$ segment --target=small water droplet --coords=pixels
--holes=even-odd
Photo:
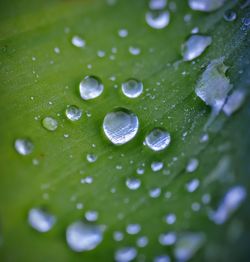
[[[193,172],[198,168],[199,164],[199,163],[198,159],[194,158],[191,158],[188,162],[186,168],[186,172],[192,173]]]
[[[158,198],[159,197],[161,193],[161,189],[159,188],[154,188],[149,191],[149,196],[152,198]]]
[[[34,146],[30,139],[26,138],[18,138],[20,139],[16,139],[14,145],[15,149],[17,152],[18,153],[22,155],[27,155],[31,153],[32,153],[32,152],[34,148]]]
[[[148,25],[153,28],[156,29],[162,29],[166,27],[169,24],[170,20],[170,15],[169,11],[157,10],[152,10],[147,12],[146,13],[145,18]]]
[[[80,91],[80,97],[81,95],[82,99],[87,100],[93,99],[98,97],[102,94],[104,87],[101,81],[98,77],[94,76],[86,76],[80,83],[79,89]]]
[[[42,120],[42,124],[44,128],[50,131],[55,131],[57,129],[58,125],[57,119],[56,121],[54,118],[50,117],[46,117]]]
[[[55,46],[54,51],[57,55],[58,54],[60,53],[60,48],[56,47]]]
[[[85,46],[85,39],[84,41],[81,37],[77,36],[73,36],[71,41],[74,46],[79,47],[80,47],[80,48]]]
[[[146,236],[142,236],[138,238],[136,242],[137,246],[141,248],[146,247],[149,241],[147,237]]]
[[[230,22],[235,21],[237,17],[237,16],[236,12],[230,9],[228,11],[227,9],[224,13],[224,17],[225,21]]]
[[[189,7],[193,10],[201,11],[205,12],[209,12],[214,11],[218,9],[224,4],[226,0],[189,0],[188,3],[189,3]]]
[[[130,98],[136,98],[142,94],[143,90],[143,86],[142,82],[135,79],[130,79],[122,83],[122,91],[124,95]]]
[[[150,0],[149,3],[149,5],[150,9],[155,10],[159,10],[165,8],[167,4],[167,0]]]
[[[172,213],[171,213],[167,215],[166,214],[165,220],[167,224],[171,225],[175,223],[176,221],[176,215]]]
[[[154,262],[170,262],[170,257],[167,255],[161,255],[156,257],[155,257],[153,261]]]
[[[159,162],[155,161],[151,163],[151,168],[153,172],[155,172],[160,171],[163,167],[164,166],[163,162]]]
[[[85,224],[81,221],[77,221],[68,226],[67,230],[66,231],[66,239],[68,244],[71,249],[77,252],[92,250],[98,245],[100,244],[103,238],[103,233],[100,227],[96,225],[91,225]]]
[[[141,229],[141,226],[138,224],[129,224],[126,228],[126,232],[131,235],[134,235],[139,233]]]
[[[71,104],[68,108],[67,106],[65,113],[67,118],[72,121],[77,121],[81,118],[82,114],[82,110],[76,106],[72,105]]]
[[[107,113],[104,119],[103,124],[103,128],[104,132],[107,137],[112,143],[116,145],[120,145],[124,144],[128,142],[132,139],[134,138],[138,131],[139,126],[139,122],[137,117],[133,112],[123,108],[118,108],[111,112]]]
[[[212,42],[212,38],[210,36],[198,35],[191,35],[184,44],[182,44],[181,50],[184,62],[185,61],[190,61],[200,56],[205,50]]]
[[[52,215],[45,211],[39,208],[32,208],[29,212],[28,217],[28,221],[31,227],[35,229],[40,232],[48,232],[52,228],[56,221],[56,218]]]
[[[176,238],[176,233],[172,232],[168,232],[170,233],[160,234],[159,239],[158,239],[160,244],[164,246],[168,246],[172,245],[176,242],[177,236]]]
[[[89,163],[93,163],[97,160],[97,156],[93,154],[87,154],[86,158]]]
[[[134,260],[137,255],[137,250],[135,248],[131,247],[125,247],[123,248],[119,248],[115,253],[115,261],[118,262],[128,262]]]
[[[130,54],[135,55],[136,56],[140,54],[141,52],[140,48],[132,46],[130,46],[129,49]]]
[[[194,179],[190,181],[186,184],[186,187],[187,191],[191,193],[192,192],[193,192],[199,187],[200,181],[198,179]]]
[[[142,182],[138,179],[134,178],[128,178],[126,181],[126,186],[131,190],[136,190],[140,187],[141,183]]]
[[[123,38],[127,37],[128,33],[127,29],[121,29],[118,31],[118,35],[122,38]]]
[[[86,221],[87,219],[90,223],[91,222],[97,221],[97,220],[99,216],[98,212],[96,211],[87,211],[85,214]]]
[[[124,236],[124,234],[123,233],[119,231],[115,231],[113,234],[113,237],[115,241],[119,241],[118,242],[123,240]]]
[[[146,145],[151,149],[154,151],[160,151],[165,149],[170,143],[171,139],[170,134],[163,129],[159,128],[155,128],[146,136],[145,141]]]

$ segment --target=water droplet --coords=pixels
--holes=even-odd
[[[98,212],[96,211],[88,211],[85,213],[85,217],[89,222],[93,222],[97,220],[99,215],[98,216]]]
[[[149,3],[149,5],[150,9],[155,10],[157,10],[165,8],[167,3],[167,0],[150,0]]]
[[[122,83],[122,91],[124,95],[130,98],[136,98],[142,94],[143,90],[143,86],[142,82],[135,79],[130,79],[125,82]]]
[[[210,214],[210,219],[211,219],[217,224],[222,224],[226,221],[227,221],[231,214],[237,210],[241,204],[245,199],[247,194],[246,189],[242,186],[235,186],[231,188],[230,188],[221,201],[219,205],[218,209]]]
[[[165,149],[170,143],[171,139],[170,134],[163,129],[159,128],[155,128],[146,136],[145,141],[146,145],[151,149],[154,151],[160,151]]]
[[[100,244],[103,238],[103,233],[99,226],[93,225],[87,225],[80,221],[77,221],[68,226],[66,233],[66,239],[68,244],[71,249],[77,252],[92,250],[92,249],[96,248],[96,246]]]
[[[123,233],[119,231],[115,231],[113,234],[113,237],[115,241],[119,241],[118,242],[123,240],[124,236],[124,234]]]
[[[196,10],[205,12],[209,12],[214,11],[218,9],[224,4],[226,0],[189,0],[189,6],[192,10]]]
[[[168,232],[170,233],[162,234],[160,235],[158,241],[159,239],[159,243],[164,246],[168,246],[173,245],[176,241],[177,238],[175,233],[173,232]]]
[[[76,121],[80,119],[82,115],[82,110],[76,106],[72,105],[71,104],[68,108],[67,106],[65,113],[67,118],[72,121]]]
[[[47,232],[52,228],[56,221],[56,219],[54,216],[39,208],[32,208],[29,212],[28,217],[28,221],[31,227],[35,229],[40,232]]]
[[[72,40],[72,44],[77,47],[81,47],[80,48],[85,46],[85,39],[84,41],[81,37],[77,36],[73,36],[71,42]]]
[[[200,210],[201,206],[199,203],[195,202],[193,203],[192,203],[191,207],[193,211],[197,212],[198,211]]]
[[[224,13],[224,17],[225,21],[230,22],[235,21],[237,17],[237,16],[236,12],[230,9],[228,11],[227,9]]]
[[[125,29],[121,29],[118,31],[118,35],[122,38],[123,38],[127,37],[128,33],[129,32]]]
[[[55,131],[57,129],[58,125],[57,119],[56,121],[54,118],[50,117],[46,117],[42,120],[42,124],[44,128],[50,131]]]
[[[128,142],[132,139],[134,138],[138,131],[139,126],[139,122],[137,117],[133,112],[123,108],[119,108],[107,114],[106,115],[103,122],[103,128],[104,132],[107,137],[112,143],[116,145],[120,145],[124,144]]]
[[[58,54],[60,53],[60,48],[56,47],[55,46],[54,51],[57,55]]]
[[[156,29],[162,29],[166,27],[169,24],[170,20],[170,15],[169,11],[157,10],[154,10],[146,12],[145,18],[148,25],[153,28]]]
[[[87,100],[93,99],[98,97],[102,94],[104,87],[101,81],[98,77],[92,76],[86,76],[80,83],[79,89],[80,91],[80,97],[81,95],[82,99]]]
[[[161,189],[159,188],[154,188],[150,190],[149,193],[150,197],[153,198],[158,198],[159,197],[161,193]]]
[[[193,172],[198,168],[199,163],[198,159],[194,158],[191,158],[188,162],[186,168],[186,172],[192,173]]]
[[[144,174],[145,171],[143,167],[138,167],[136,171],[137,174],[140,175]]]
[[[191,193],[192,192],[193,192],[199,187],[200,181],[198,179],[194,179],[190,181],[186,184],[186,187],[187,191]]]
[[[153,261],[154,262],[170,262],[170,257],[167,255],[161,255],[156,257],[155,257]]]
[[[105,51],[101,50],[98,50],[97,52],[97,56],[101,58],[105,56],[106,55]]]
[[[164,166],[163,162],[157,162],[155,161],[151,163],[151,168],[153,172],[155,172],[160,171],[163,167]]]
[[[115,253],[115,261],[118,262],[128,262],[134,260],[137,255],[137,250],[135,248],[131,247],[126,247],[118,249]]]
[[[200,56],[205,50],[212,42],[212,38],[210,36],[198,35],[191,35],[184,44],[182,44],[181,50],[184,62],[185,61],[190,61]]]
[[[136,190],[140,187],[141,183],[142,182],[138,179],[134,178],[128,178],[126,181],[126,186],[131,190]]]
[[[226,115],[230,116],[240,108],[244,102],[246,94],[243,90],[235,90],[228,98],[226,103],[223,107],[223,110]]]
[[[138,224],[129,224],[126,228],[126,232],[131,235],[134,235],[139,233],[141,229],[141,226]]]
[[[16,139],[14,145],[15,149],[19,154],[23,155],[27,155],[31,153],[32,153],[32,152],[34,148],[34,146],[30,139],[26,138],[18,138],[20,139]]]
[[[141,236],[143,237],[139,237],[136,242],[137,246],[142,248],[147,246],[148,242],[149,242],[147,237],[145,236]]]
[[[130,46],[129,49],[130,54],[135,55],[135,56],[140,54],[141,52],[140,48],[132,46]]]
[[[205,237],[203,233],[184,233],[178,238],[175,246],[174,253],[176,260],[181,261],[186,261],[192,258],[195,253],[200,249],[205,242]]]
[[[176,215],[172,213],[167,215],[166,214],[165,220],[167,224],[171,225],[175,223],[176,221]]]
[[[86,158],[89,163],[93,163],[97,160],[97,156],[93,154],[87,154],[87,157]]]

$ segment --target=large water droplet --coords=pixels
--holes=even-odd
[[[129,141],[134,138],[138,131],[139,126],[139,122],[137,116],[132,112],[128,110],[123,108],[119,108],[107,114],[104,119],[103,124],[103,128],[104,132],[107,137],[113,144],[117,145],[121,145],[126,143]]]
[[[71,105],[68,107],[67,108],[65,112],[67,118],[72,121],[76,121],[80,119],[82,115],[82,110],[76,106],[72,105]]]
[[[100,227],[95,225],[87,225],[80,221],[77,221],[68,226],[66,233],[66,239],[68,244],[71,249],[77,252],[92,250],[92,249],[96,248],[96,246],[100,244],[103,238],[103,233]]]
[[[79,89],[80,91],[80,97],[81,95],[82,99],[87,100],[93,99],[98,97],[102,94],[104,87],[101,81],[98,77],[94,76],[86,76],[80,83]]]
[[[50,117],[46,117],[42,120],[42,124],[44,128],[50,131],[55,131],[57,129],[58,125],[57,119],[56,121],[54,118]]]
[[[136,98],[142,94],[143,90],[143,86],[142,82],[135,79],[130,79],[125,82],[122,83],[122,91],[124,95],[130,98]]]
[[[34,148],[34,146],[30,139],[26,138],[18,138],[20,139],[16,139],[14,145],[15,149],[19,154],[23,155],[27,155],[31,153],[32,153],[32,152]]]
[[[97,220],[99,215],[98,216],[98,212],[96,211],[88,211],[85,213],[85,217],[88,221],[93,222]]]
[[[46,232],[50,230],[52,228],[56,221],[56,219],[54,216],[39,208],[32,208],[29,212],[28,217],[28,221],[31,227],[35,229],[40,232]]]
[[[227,0],[189,0],[189,5],[191,9],[206,12],[210,12],[220,8],[225,2]]]
[[[115,261],[118,262],[128,262],[134,260],[137,255],[137,250],[135,248],[131,247],[126,247],[118,249],[115,253]]]
[[[165,149],[170,143],[171,139],[170,134],[163,129],[159,128],[155,128],[146,136],[145,141],[146,145],[151,149],[154,151],[160,151]]]
[[[157,10],[154,10],[146,12],[145,18],[148,25],[153,28],[156,29],[162,29],[166,27],[169,24],[170,20],[170,15],[169,11]]]
[[[164,166],[163,162],[162,162],[155,161],[151,163],[151,168],[153,172],[155,172],[160,171],[163,167]]]
[[[185,61],[190,61],[200,56],[205,50],[212,42],[212,38],[210,36],[198,35],[191,35],[183,45],[182,43],[182,47],[181,49],[184,62]]]
[[[126,186],[131,190],[136,190],[140,187],[141,183],[142,182],[138,179],[134,178],[128,178],[126,181]]]

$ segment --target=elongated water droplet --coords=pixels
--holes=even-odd
[[[67,108],[65,112],[67,118],[72,121],[76,121],[80,119],[82,115],[82,110],[76,106],[72,105],[71,105],[68,107]]]
[[[115,231],[113,234],[113,237],[115,241],[119,241],[118,242],[123,240],[124,236],[124,234],[123,233],[119,231]]]
[[[153,172],[155,172],[160,171],[163,167],[164,166],[163,162],[157,162],[155,161],[151,163],[151,168]]]
[[[131,190],[136,190],[140,187],[141,183],[142,182],[138,179],[134,178],[128,178],[126,181],[126,186]]]
[[[148,25],[153,28],[156,29],[162,29],[166,27],[169,24],[170,20],[170,15],[169,11],[157,10],[154,10],[146,12],[145,18]]]
[[[194,158],[191,158],[188,162],[186,168],[186,172],[192,173],[193,172],[198,168],[199,163],[198,159]]]
[[[31,153],[32,153],[32,152],[34,148],[34,146],[30,139],[26,138],[18,138],[20,139],[16,139],[14,145],[15,149],[17,152],[18,153],[22,155],[27,155]]]
[[[118,262],[128,262],[134,260],[137,255],[137,250],[135,248],[131,247],[126,247],[118,249],[115,253],[115,261]]]
[[[240,108],[244,102],[246,95],[245,91],[241,90],[235,90],[228,98],[226,104],[223,106],[223,110],[226,115],[230,116]]]
[[[56,220],[55,216],[54,216],[39,208],[32,208],[29,212],[28,217],[28,221],[31,227],[35,229],[40,232],[46,232],[50,230],[53,226],[55,224]]]
[[[135,79],[130,79],[125,82],[122,83],[122,91],[124,95],[130,98],[136,98],[142,94],[143,90],[143,86],[142,82]]]
[[[80,48],[85,46],[85,39],[84,41],[81,37],[77,36],[73,36],[71,42],[72,40],[72,44],[75,46]]]
[[[139,233],[141,229],[141,226],[138,224],[129,224],[126,229],[126,232],[131,235],[134,235]]]
[[[167,215],[166,214],[165,220],[167,224],[171,225],[175,223],[176,221],[176,215],[172,213],[171,213]]]
[[[210,36],[198,35],[191,35],[184,44],[183,43],[181,49],[183,58],[184,61],[190,61],[200,56],[205,50],[212,42],[212,38]]]
[[[158,198],[159,197],[161,193],[161,189],[159,188],[152,188],[149,192],[149,196],[152,198]]]
[[[42,124],[44,128],[50,131],[55,131],[57,129],[58,125],[57,119],[56,121],[54,118],[50,117],[46,117],[42,120]]]
[[[226,0],[189,0],[189,5],[191,9],[205,12],[209,12],[214,11],[218,9],[224,4]]]
[[[230,9],[228,11],[227,9],[224,13],[224,17],[225,21],[230,22],[234,21],[235,19],[236,21],[237,16],[236,12]]]
[[[170,134],[163,129],[159,128],[155,128],[146,136],[145,141],[146,144],[151,150],[156,151],[160,151],[165,149],[170,143],[171,139]]]
[[[187,191],[191,193],[195,191],[199,186],[200,182],[198,179],[194,179],[190,181],[186,184],[186,187]]]
[[[147,245],[149,241],[147,237],[145,236],[141,236],[143,237],[139,237],[136,242],[137,246],[142,248],[147,246]]]
[[[86,76],[80,83],[79,89],[80,91],[80,97],[81,95],[82,99],[87,100],[94,99],[100,96],[102,93],[104,89],[104,87],[101,81],[98,77],[94,76]]]
[[[92,250],[96,248],[96,246],[100,244],[103,238],[103,233],[100,227],[95,225],[91,225],[85,224],[81,221],[77,221],[68,226],[66,233],[66,239],[68,244],[71,249],[77,252]]]
[[[121,29],[118,31],[118,35],[122,38],[123,38],[127,37],[128,33],[127,29]]]
[[[97,220],[99,215],[98,216],[98,212],[96,211],[88,211],[85,213],[85,216],[86,220],[87,220],[91,222],[93,222]]]
[[[126,143],[132,139],[134,138],[138,131],[139,126],[139,122],[137,117],[133,112],[123,108],[119,108],[107,114],[104,119],[103,124],[103,128],[104,132],[107,137],[113,144],[117,145],[121,145]]]

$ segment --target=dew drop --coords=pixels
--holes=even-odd
[[[124,95],[130,98],[136,98],[142,94],[143,90],[143,86],[142,82],[135,79],[130,79],[122,83],[122,91]]]
[[[243,90],[235,90],[228,98],[226,103],[223,107],[223,109],[224,113],[228,116],[230,116],[240,108],[244,102],[246,94],[245,93]]]
[[[32,208],[29,212],[28,217],[28,221],[31,227],[35,229],[40,232],[48,232],[52,228],[56,221],[56,219],[54,216],[39,208]]]
[[[147,237],[145,236],[141,236],[143,237],[139,237],[136,242],[137,246],[141,248],[146,247],[149,241]]]
[[[140,54],[141,52],[140,48],[132,46],[130,46],[129,49],[129,53],[136,56]]]
[[[97,156],[93,154],[87,154],[86,158],[89,163],[93,163],[97,160]]]
[[[56,121],[54,118],[50,117],[46,117],[42,120],[42,124],[44,128],[50,131],[55,131],[57,129],[58,125],[57,119]]]
[[[153,28],[156,29],[162,29],[166,27],[169,24],[170,20],[170,15],[169,11],[157,10],[152,10],[147,12],[146,13],[145,18],[148,25]]]
[[[165,149],[170,143],[171,139],[170,134],[163,129],[159,128],[155,128],[146,136],[145,141],[146,144],[151,150],[156,151],[160,151]]]
[[[129,32],[125,29],[121,29],[118,31],[118,35],[122,38],[123,38],[127,37],[128,33]]]
[[[209,12],[214,11],[218,9],[224,4],[226,0],[189,0],[188,3],[189,3],[189,7],[193,10],[196,10],[205,12]]]
[[[152,198],[158,198],[159,197],[161,193],[161,189],[159,188],[154,188],[149,191],[149,196]]]
[[[18,138],[20,139],[16,139],[14,145],[15,149],[17,152],[18,153],[22,155],[27,155],[31,153],[32,153],[32,152],[34,148],[34,146],[30,139],[26,138]]]
[[[80,48],[85,46],[85,39],[84,41],[81,37],[77,36],[73,36],[71,41],[73,45]]]
[[[186,172],[191,173],[195,171],[198,167],[199,163],[198,159],[194,158],[191,158],[188,162],[186,168]]]
[[[166,214],[165,220],[167,224],[171,225],[175,223],[176,221],[176,215],[172,213],[171,213],[167,215]]]
[[[151,168],[153,172],[155,172],[160,171],[163,167],[164,166],[163,162],[157,162],[155,161],[151,163]]]
[[[165,8],[167,4],[167,0],[150,0],[149,3],[149,5],[150,9],[155,10],[157,10]]]
[[[126,247],[118,249],[115,253],[115,261],[118,262],[128,262],[134,260],[137,255],[137,250],[135,248],[131,247]]]
[[[65,112],[67,118],[72,121],[77,121],[81,118],[82,114],[82,110],[76,106],[72,105],[71,105],[68,107],[67,108]]]
[[[154,262],[170,262],[171,261],[169,256],[167,255],[162,255],[155,257],[153,261]]]
[[[191,35],[183,45],[182,43],[181,51],[183,58],[184,61],[190,61],[200,56],[205,50],[212,42],[212,38],[210,36],[198,35]]]
[[[141,229],[141,226],[138,224],[129,224],[126,228],[126,232],[131,235],[134,235],[139,233]]]
[[[160,244],[164,246],[168,246],[173,245],[176,241],[177,238],[175,233],[173,232],[168,232],[170,233],[160,234],[159,239],[158,239]]]
[[[142,182],[138,179],[134,178],[128,178],[126,181],[126,186],[131,190],[136,190],[140,187],[141,183]]]
[[[119,108],[115,110],[106,114],[106,115],[103,122],[103,128],[104,132],[107,137],[112,143],[116,145],[120,145],[124,144],[128,142],[132,139],[134,138],[138,131],[139,126],[139,122],[137,117],[133,112],[123,108]]]
[[[119,241],[118,242],[123,240],[124,236],[124,234],[123,233],[119,231],[115,231],[113,234],[113,237],[115,241]]]
[[[236,12],[230,9],[228,11],[227,9],[224,13],[224,20],[228,22],[231,22],[236,20],[237,16]]]
[[[86,221],[87,219],[89,222],[93,222],[97,220],[99,215],[98,216],[98,212],[96,211],[87,211],[85,214]]]
[[[102,93],[104,89],[104,87],[101,81],[98,77],[94,76],[86,76],[80,83],[79,87],[80,95],[82,99],[87,100],[93,99],[99,97]]]
[[[194,179],[190,181],[186,184],[186,187],[187,191],[191,193],[195,191],[199,186],[200,182],[198,179]]]
[[[100,244],[103,238],[103,233],[100,227],[95,225],[88,225],[80,221],[77,221],[68,226],[68,227],[66,231],[66,239],[68,244],[71,249],[77,252],[92,250],[96,248],[96,246]]]

